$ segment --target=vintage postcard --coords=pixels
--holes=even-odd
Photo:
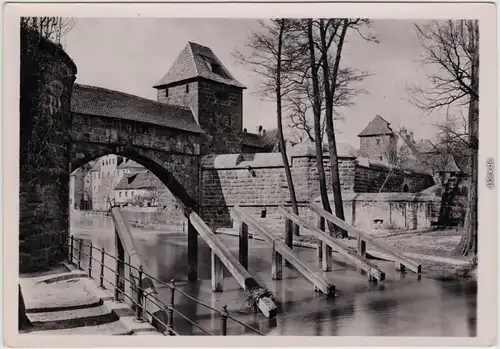
[[[493,3],[307,3],[59,4],[12,3],[4,5],[4,130],[4,311],[5,345],[14,347],[217,346],[491,346],[497,341],[497,198],[496,17]]]

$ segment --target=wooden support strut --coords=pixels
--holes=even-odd
[[[242,220],[256,233],[262,237],[268,242],[273,244],[275,252],[281,255],[283,259],[289,261],[291,265],[313,284],[314,288],[319,290],[327,295],[334,295],[335,291],[335,286],[330,283],[322,274],[321,270],[320,270],[308,265],[298,258],[298,257],[283,241],[264,229],[251,217],[245,213],[238,207],[234,207],[234,211],[238,217]]]
[[[306,229],[321,241],[323,246],[327,245],[346,257],[350,261],[358,267],[366,271],[369,277],[377,279],[381,281],[385,279],[385,273],[365,258],[354,254],[349,251],[348,247],[329,235],[315,227],[311,224],[294,213],[288,211],[282,207],[279,207],[278,210],[290,219],[300,226]],[[323,262],[326,258],[323,255]],[[331,249],[330,251],[330,259],[331,257]]]
[[[197,231],[220,261],[233,276],[243,289],[244,289],[248,292],[252,292],[263,288],[248,272],[239,262],[232,253],[197,214],[194,212],[190,212],[187,216]],[[270,297],[265,296],[260,298],[257,306],[266,317],[272,318],[276,316],[278,309]]]
[[[188,281],[196,281],[198,276],[197,268],[198,266],[198,234],[196,230],[188,220]]]
[[[142,258],[137,252],[133,239],[128,221],[124,218],[121,210],[117,207],[113,207],[111,210],[112,216],[118,236],[125,252],[128,256],[129,261],[131,265],[138,267],[142,265],[144,270],[142,282],[142,287],[144,296],[158,297],[158,295],[153,280],[146,276],[147,274],[151,275],[145,263],[143,263]],[[167,314],[164,308],[158,306],[156,302],[148,302],[144,304],[143,316],[155,326],[161,332],[165,330],[164,327],[157,319],[161,319],[165,324],[167,320]],[[138,271],[134,268],[130,268],[134,278],[138,278]],[[104,257],[102,257],[102,261],[104,261]]]
[[[248,269],[248,225],[245,223],[241,221],[239,225],[239,261],[245,269]]]
[[[397,270],[402,266],[411,270],[417,273],[421,273],[421,265],[405,256],[404,254],[385,244],[372,238],[370,235],[358,228],[352,226],[313,203],[311,203],[310,207],[312,211],[323,217],[328,221],[336,225],[342,229],[348,231],[348,233],[356,235],[362,238],[362,240],[376,247],[385,253],[394,258]]]

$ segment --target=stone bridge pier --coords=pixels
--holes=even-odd
[[[68,145],[71,122],[70,102],[77,69],[70,57],[58,46],[46,40],[40,39],[37,33],[21,30],[21,70],[20,93],[20,185],[19,263],[20,273],[44,269],[52,263],[60,261],[66,257],[66,245],[69,227],[68,211],[69,159]]]

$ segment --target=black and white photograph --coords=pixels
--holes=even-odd
[[[495,179],[496,143],[496,110],[483,108],[483,55],[483,35],[495,36],[478,16],[451,18],[412,18],[327,15],[232,17],[85,16],[33,11],[16,17],[17,58],[17,98],[9,101],[20,109],[10,120],[20,139],[15,147],[4,145],[4,152],[19,154],[17,162],[2,165],[15,168],[18,188],[9,202],[18,209],[9,250],[17,250],[18,275],[11,280],[16,289],[9,301],[18,309],[17,336],[43,336],[57,343],[59,336],[155,336],[158,343],[162,336],[199,338],[209,336],[234,336],[271,337],[397,337],[473,339],[479,337],[479,271],[497,287],[496,254]]]

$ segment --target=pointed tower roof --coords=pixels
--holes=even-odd
[[[188,43],[178,56],[165,76],[159,82],[154,85],[154,89],[163,86],[168,85],[182,81],[195,78],[203,78],[224,84],[241,88],[247,88],[236,80],[209,47],[203,46],[189,41]]]
[[[442,172],[462,172],[458,166],[453,156],[451,155],[449,155],[445,166]]]
[[[370,122],[362,132],[358,134],[358,137],[368,136],[383,135],[394,135],[393,131],[390,127],[390,123],[388,122],[379,115],[376,115],[374,119]]]

